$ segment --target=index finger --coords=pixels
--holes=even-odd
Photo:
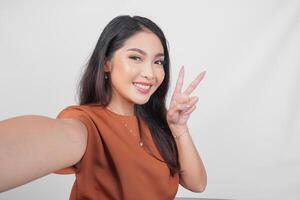
[[[175,93],[181,93],[183,83],[184,75],[184,66],[182,66],[180,70],[179,75],[177,80],[175,89]]]

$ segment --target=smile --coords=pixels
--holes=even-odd
[[[138,83],[133,83],[133,84],[138,91],[144,94],[146,94],[150,91],[151,85],[145,85]]]

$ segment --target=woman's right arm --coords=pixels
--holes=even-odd
[[[55,119],[43,116],[31,115],[24,115],[0,121],[0,192],[5,191],[24,184],[46,175],[60,169],[74,165],[81,159],[85,152],[87,140],[87,128],[83,123],[75,119]]]

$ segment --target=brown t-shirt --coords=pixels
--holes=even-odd
[[[76,179],[73,185],[70,196],[70,200],[153,200],[173,200],[177,192],[179,184],[179,178],[178,174],[172,177],[166,164],[156,158],[163,159],[154,143],[149,128],[143,120],[142,127],[144,134],[144,141],[148,144],[149,150],[146,149],[146,145],[140,146],[139,141],[138,124],[135,116],[120,115],[96,104],[89,105],[72,105],[65,108],[58,114],[57,118],[73,118],[81,120],[86,126],[88,130],[88,139],[85,153],[81,160],[75,165],[53,172],[57,174],[68,174],[75,173]],[[146,152],[150,150],[154,156]]]

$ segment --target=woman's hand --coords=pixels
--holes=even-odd
[[[203,78],[204,78],[206,71],[201,72],[190,84],[186,90],[182,93],[182,88],[184,77],[184,67],[182,66],[177,80],[175,89],[173,95],[172,95],[169,108],[167,112],[167,121],[169,126],[173,133],[173,130],[177,132],[177,130],[186,130],[187,128],[187,120],[188,120],[191,113],[195,110],[197,101],[198,101],[198,97],[194,96],[190,97],[191,94],[195,89]]]

